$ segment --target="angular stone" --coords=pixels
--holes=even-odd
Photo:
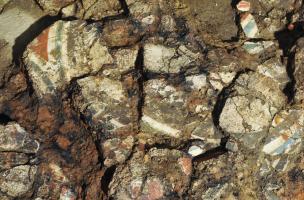
[[[135,22],[130,20],[123,19],[121,20],[109,21],[109,22],[105,24],[102,34],[107,46],[112,47],[120,47],[133,45],[141,39],[142,33],[138,26]]]
[[[175,48],[163,46],[164,45],[156,44],[149,43],[144,46],[144,66],[146,71],[157,73],[178,73],[185,70],[190,67],[198,66],[202,59],[202,55],[198,52],[193,52],[188,48],[184,45],[180,45],[180,46]]]
[[[35,175],[37,171],[37,166],[21,165],[23,166],[18,166],[4,172],[0,174],[0,190],[10,196],[14,197],[18,197],[28,192],[32,187],[35,179]]]
[[[214,90],[221,91],[222,91],[223,88],[228,86],[232,81],[236,75],[236,71],[235,73],[234,70],[231,70],[237,67],[234,67],[235,63],[231,63],[230,65],[226,66],[221,66],[215,72],[211,71],[210,72],[208,79],[210,83]]]
[[[252,99],[251,101],[245,97],[233,97],[227,100],[221,116],[220,123],[225,130],[230,133],[236,133],[257,132],[262,131],[266,129],[269,125],[272,118],[272,114],[270,112],[270,108],[269,104],[265,104],[259,99]],[[234,116],[233,118],[230,116]]]
[[[115,138],[107,140],[102,144],[103,153],[105,158],[104,164],[108,167],[111,167],[112,165],[123,164],[126,159],[130,156],[134,143],[134,138],[131,136],[129,136],[125,139]]]
[[[121,80],[122,76],[123,76],[134,71],[135,71],[135,65],[138,55],[139,49],[138,45],[134,47],[128,48],[124,48],[120,49],[113,53],[113,57],[114,63],[115,64],[107,66],[107,68],[103,70],[103,75],[110,78],[118,80]]]
[[[9,71],[11,63],[12,63],[12,49],[8,42],[7,42],[4,40],[0,39],[0,64],[1,62],[0,71],[0,85],[3,85],[8,71]]]
[[[114,174],[114,178],[110,184],[110,196],[116,199],[129,199],[133,198],[144,199],[156,199],[172,197],[173,196],[177,198],[181,196],[188,186],[192,172],[192,159],[181,152],[176,150],[160,149],[153,148],[145,155],[135,154],[128,165],[119,167]]]
[[[34,1],[30,0],[26,1],[20,0],[16,0],[12,1],[2,0],[0,3],[0,66],[0,86],[3,86],[4,82],[8,80],[12,75],[13,67],[13,52],[15,57],[20,56],[21,58],[20,51],[21,47],[25,41],[24,37],[26,30],[32,26],[32,30],[38,31],[40,25],[33,25],[37,21],[45,14],[40,10],[38,6]],[[5,95],[1,95],[0,100],[1,101],[6,98]],[[15,46],[13,51],[14,44]]]
[[[173,32],[177,30],[176,23],[176,22],[172,16],[168,15],[164,15],[163,17],[162,15],[160,27],[162,31],[167,32]]]
[[[233,86],[231,96],[226,101],[220,116],[219,125],[234,138],[240,142],[248,148],[253,149],[265,136],[271,124],[272,119],[277,112],[285,105],[287,99],[283,92],[283,90],[287,82],[288,78],[282,66],[268,63],[258,66],[258,73],[254,72],[251,72],[240,75]]]
[[[113,60],[106,47],[98,39],[99,33],[95,25],[86,25],[85,22],[76,20],[68,22],[60,21],[57,22],[42,32],[28,47],[25,60],[35,89],[40,97],[46,94],[53,94],[58,90],[65,89],[65,86],[73,79],[88,74],[97,72],[105,65],[113,63]]]
[[[35,2],[35,1],[30,0],[26,1],[20,0],[15,0],[8,4],[7,3],[6,9],[1,12],[0,15],[0,38],[5,41],[9,43],[11,47],[15,44],[15,40],[40,18],[44,15]]]
[[[281,62],[278,58],[272,58],[257,67],[257,71],[261,74],[272,79],[278,84],[280,89],[284,91],[285,87],[290,80],[286,71],[286,68]]]
[[[275,44],[271,41],[263,41],[261,42],[245,42],[243,46],[242,47],[250,54],[259,54],[263,52],[268,48],[269,48]]]
[[[302,134],[304,131],[304,113],[302,109],[292,109],[288,111],[283,111],[279,113],[275,116],[273,121],[272,126],[269,131],[270,135],[266,140],[263,148],[263,152],[272,156],[290,153],[296,153],[293,151],[300,151],[299,147],[301,144],[302,138]]]
[[[74,0],[38,0],[38,2],[43,9],[50,13],[54,15],[58,14],[61,9],[69,5],[74,2],[76,1]]]
[[[63,16],[66,17],[75,17],[73,16],[77,15],[77,11],[78,7],[75,3],[71,4],[61,9],[63,10],[61,11]]]
[[[170,63],[171,59],[175,56],[176,52],[174,48],[166,48],[165,46],[152,44],[146,44],[144,48],[144,64],[146,69],[152,72],[165,73],[170,73]]]
[[[9,152],[1,152],[0,155],[0,170],[13,168],[14,167],[19,165],[23,165],[27,163],[29,161],[29,157],[25,154],[21,153]]]
[[[193,1],[184,1],[185,3],[190,9],[193,16],[197,16],[193,19],[197,29],[201,31],[205,31],[215,37],[222,40],[229,40],[236,36],[238,30],[235,24],[233,10],[231,6],[231,0],[216,0],[212,1],[206,0],[197,0]]]
[[[240,155],[233,154],[227,153],[229,154],[222,155],[213,159],[204,160],[204,162],[198,162],[195,166],[193,175],[197,178],[191,182],[192,184],[189,190],[189,194],[190,198],[195,199],[206,199],[210,200],[217,199],[235,199],[242,198],[247,199],[254,198],[259,194],[256,188],[254,183],[244,187],[242,186],[255,179],[251,176],[251,168],[247,169],[248,165]],[[249,174],[245,174],[246,170]]]
[[[260,98],[265,101],[269,102],[271,106],[273,106],[277,108],[281,108],[286,102],[286,97],[283,91],[284,85],[285,87],[284,82],[286,83],[286,78],[282,84],[281,82],[278,82],[277,77],[272,77],[268,75],[264,75],[262,71],[262,74],[258,73],[249,73],[249,75],[246,74],[241,76],[240,77],[236,82],[236,91],[241,95],[249,94],[251,92],[253,96],[256,96]],[[244,90],[244,87],[245,89],[247,84],[249,86],[247,86],[249,90]],[[285,73],[284,77],[287,77]]]
[[[129,134],[133,132],[136,128],[137,110],[137,102],[132,102],[132,96],[128,95],[127,89],[122,82],[107,78],[99,77],[88,77],[77,81],[80,86],[81,90],[81,94],[83,99],[77,105],[81,112],[86,116],[89,123],[93,126],[101,128],[105,133],[122,133]],[[133,98],[137,98],[136,96]]]
[[[160,14],[160,4],[158,0],[149,0],[142,2],[144,1],[138,0],[126,0],[131,16],[140,24],[144,31],[148,33],[152,33],[156,31],[160,22],[161,17]]]
[[[143,107],[143,115],[140,124],[141,130],[144,138],[148,137],[150,142],[160,140],[165,138],[186,139],[184,138],[203,140],[207,147],[215,146],[219,145],[222,135],[216,131],[213,122],[211,113],[212,111],[211,107],[208,103],[208,97],[205,93],[208,86],[205,74],[197,75],[187,76],[185,82],[181,82],[178,88],[170,84],[163,79],[156,79],[147,81],[144,86],[145,95],[145,99]]]
[[[303,87],[304,79],[303,59],[304,45],[304,39],[302,38],[300,38],[297,42],[296,46],[295,59],[295,67],[294,71],[295,85],[295,91],[291,91],[291,96],[293,92],[295,92],[295,101],[301,103],[299,102],[303,102],[304,98],[304,85]]]
[[[64,186],[61,188],[61,192],[60,195],[59,200],[75,200],[77,197],[75,193],[75,191],[74,193],[71,189]]]
[[[3,151],[5,152],[10,151],[14,152],[31,153],[37,153],[38,149],[39,149],[39,145],[38,141],[35,140],[30,137],[29,133],[28,133],[18,124],[14,123],[10,123],[6,126],[0,125],[0,152]]]
[[[84,19],[87,19],[100,20],[105,17],[117,15],[122,13],[122,9],[119,0],[82,0],[83,8],[85,10]]]
[[[257,23],[260,31],[259,36],[260,37],[266,39],[275,39],[276,32],[277,32],[285,28],[286,22],[287,24],[288,19],[286,14],[291,13],[296,11],[300,8],[302,3],[301,1],[293,0],[279,1],[281,0],[269,1],[260,1],[248,0],[251,4],[251,12],[256,20]]]

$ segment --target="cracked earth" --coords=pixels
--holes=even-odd
[[[19,200],[23,199],[46,200],[106,199],[121,200],[201,199],[206,200],[224,199],[241,200],[255,199],[278,200],[283,199],[304,200],[304,104],[304,69],[303,65],[304,45],[304,6],[302,0],[69,0],[0,0],[0,200]]]

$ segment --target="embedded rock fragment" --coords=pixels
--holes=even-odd
[[[107,47],[103,45],[101,40],[99,40],[99,32],[96,25],[87,25],[84,21],[70,21],[72,22],[59,21],[42,32],[28,47],[25,59],[31,80],[32,79],[34,87],[39,97],[41,97],[45,94],[54,94],[58,91],[63,90],[69,83],[73,79],[88,74],[98,72],[104,65],[113,63],[113,59],[109,53]]]
[[[153,199],[170,198],[168,197],[176,198],[181,197],[189,185],[192,172],[192,167],[191,158],[178,150],[158,149],[154,148],[144,155],[141,152],[134,155],[133,156],[128,165],[118,167],[110,184],[110,196],[115,199]]]
[[[263,75],[272,79],[279,87],[282,91],[283,91],[290,80],[285,67],[281,62],[280,59],[275,57],[268,60],[260,65],[257,66],[257,72]]]
[[[134,46],[130,47],[127,47],[112,51],[113,64],[109,65],[108,64],[102,72],[102,74],[106,77],[117,80],[121,80],[122,78],[130,73],[135,72],[136,68],[135,64],[138,57],[139,51],[139,46]]]
[[[173,48],[167,48],[161,45],[147,44],[144,48],[144,55],[145,67],[150,71],[155,72],[159,72],[168,73],[170,72],[169,67],[170,69],[170,63],[171,59],[175,56],[175,49]]]
[[[296,13],[302,5],[302,2],[298,0],[285,0],[265,1],[261,1],[247,0],[251,4],[249,13],[250,12],[254,18],[257,24],[259,31],[258,37],[266,39],[274,39],[277,32],[285,28],[288,21],[288,13]],[[293,15],[296,17],[298,14]],[[247,15],[249,14],[244,14]]]
[[[170,15],[163,15],[161,19],[160,25],[160,29],[164,32],[167,33],[165,32],[169,33],[173,33],[177,31],[177,25],[175,19]]]
[[[221,125],[227,132],[236,133],[257,132],[265,130],[268,126],[272,117],[272,115],[269,110],[270,108],[269,104],[265,104],[259,99],[255,99],[255,98],[250,101],[247,97],[233,97],[227,100],[220,120]],[[228,116],[235,116],[232,118]],[[247,129],[246,124],[248,127]]]
[[[131,20],[122,19],[120,20],[110,21],[105,25],[103,30],[102,33],[102,37],[103,37],[105,41],[107,46],[112,47],[116,47],[129,46],[134,44],[139,41],[142,35],[142,33],[139,26],[135,22]]]
[[[296,153],[291,150],[297,151],[301,150],[296,146],[299,146],[302,140],[302,134],[304,130],[304,114],[302,109],[291,109],[287,111],[283,111],[279,113],[275,116],[273,121],[272,126],[269,131],[270,135],[266,140],[266,143],[262,149],[264,153],[274,156],[282,154],[286,154],[291,153],[289,154]]]
[[[57,161],[52,161],[49,163],[43,163],[40,165],[39,178],[39,184],[37,184],[37,191],[34,196],[38,199],[48,199],[52,198],[65,199],[70,196],[74,198],[77,194],[74,189],[74,185],[68,174],[63,167],[56,163],[55,162]]]
[[[37,166],[21,165],[23,166],[18,166],[6,171],[2,173],[0,173],[0,191],[3,192],[12,197],[20,197],[28,192],[32,189],[35,178],[35,175],[37,171]]]
[[[7,42],[4,40],[0,39],[0,64],[1,62],[0,71],[0,86],[4,84],[5,80],[5,78],[7,75],[7,74],[9,71],[12,61],[12,49],[8,42]]]
[[[0,171],[4,170],[5,169],[10,169],[16,166],[22,165],[26,164],[29,160],[29,156],[23,153],[9,152],[1,152],[0,155]]]
[[[303,181],[299,181],[296,177],[301,176],[301,170],[303,170],[303,166],[300,161],[303,161],[303,155],[299,152],[303,151],[302,139],[303,140],[304,123],[303,106],[301,105],[295,105],[278,113],[274,118],[271,126],[269,130],[269,134],[260,148],[258,164],[259,168],[259,175],[263,178],[267,176],[268,177],[264,183],[262,180],[260,184],[264,190],[264,195],[267,197],[271,196],[274,198],[283,199],[292,196],[298,198],[300,192],[299,189],[303,183]]]
[[[284,87],[288,80],[286,73],[282,67],[272,63],[265,63],[258,67],[258,72],[252,72],[241,74],[236,80],[231,92],[231,94],[226,101],[219,119],[219,123],[222,128],[232,136],[241,141],[247,148],[254,148],[257,143],[264,137],[271,123],[273,117],[284,105],[287,99],[283,92]]]
[[[32,30],[39,30],[40,26],[35,24],[44,14],[35,3],[35,2],[31,0],[27,1],[20,0],[10,1],[4,0],[0,2],[0,87],[8,80],[12,73],[13,69],[13,52],[16,60],[18,56],[22,57],[21,52],[22,46],[27,38],[22,38],[22,35],[26,35],[25,33],[28,28],[32,27]],[[15,49],[13,50],[14,45]]]
[[[126,0],[130,14],[132,17],[134,19],[140,24],[144,31],[151,34],[152,33],[156,31],[160,22],[161,18],[161,12],[159,0],[149,0],[145,1],[137,0]]]
[[[75,0],[38,0],[39,5],[45,10],[54,15],[58,14],[61,9],[75,2]]]
[[[188,76],[185,82],[181,82],[179,87],[172,86],[164,79],[156,79],[147,81],[144,86],[145,95],[145,99],[143,107],[143,115],[141,119],[140,125],[142,133],[142,137],[148,139],[148,143],[152,143],[167,138],[184,139],[188,139],[192,138],[204,141],[205,145],[210,148],[219,145],[221,137],[221,134],[217,133],[216,129],[213,124],[211,113],[212,111],[208,101],[208,96],[206,93],[207,84],[205,74]]]
[[[77,81],[80,86],[81,90],[81,96],[79,102],[76,102],[76,105],[86,118],[89,124],[98,129],[101,129],[104,133],[112,135],[113,134],[131,134],[135,131],[137,126],[136,123],[138,116],[137,111],[136,90],[133,97],[128,94],[128,89],[124,86],[123,82],[104,77],[90,77],[84,78]]]
[[[84,11],[84,19],[100,20],[105,17],[112,16],[114,16],[122,13],[123,11],[119,0],[83,0],[82,3]]]
[[[130,156],[134,143],[134,139],[132,136],[128,136],[126,139],[122,140],[118,138],[115,138],[107,140],[102,144],[102,147],[105,159],[104,164],[108,167],[113,166],[111,165],[121,164]]]
[[[15,43],[15,40],[21,35],[31,26],[42,17],[44,16],[44,13],[40,10],[35,1],[30,0],[26,1],[20,0],[11,1],[6,5],[4,10],[0,14],[0,39],[7,41],[12,48]],[[39,25],[34,26],[35,30],[39,29]],[[17,40],[19,42],[23,42],[18,40]]]
[[[295,92],[295,101],[301,103],[299,102],[303,102],[304,98],[304,84],[303,86],[304,80],[304,73],[303,62],[304,42],[303,38],[300,38],[297,42],[296,46],[295,55],[295,68],[294,70],[295,86],[294,90],[296,91],[291,91],[291,95],[293,95]],[[292,87],[291,90],[293,89]]]
[[[257,54],[262,53],[266,49],[270,47],[274,44],[272,41],[263,41],[261,42],[245,42],[243,46],[244,49],[250,54]]]
[[[241,15],[241,26],[246,36],[246,37],[250,38],[254,38],[258,37],[259,33],[259,31],[255,20],[253,16],[250,13],[246,13]]]
[[[184,45],[181,45],[177,47],[168,47],[158,44],[153,44],[149,43],[144,46],[144,69],[149,72],[158,73],[179,73],[186,70],[190,68],[199,66],[203,59],[203,55],[199,52],[194,52],[192,51]]]
[[[189,194],[192,199],[202,199],[206,200],[223,199],[227,198],[228,199],[251,199],[257,199],[259,192],[256,187],[255,176],[251,175],[256,172],[250,168],[248,164],[242,155],[228,153],[215,158],[207,160],[203,162],[199,162],[194,165],[193,173],[193,177],[195,177],[192,182],[191,188],[189,190]],[[245,185],[246,183],[246,187],[242,187]]]
[[[18,124],[14,123],[10,123],[6,126],[0,125],[0,152],[6,152],[10,151],[14,152],[31,153],[37,153],[37,152],[39,148],[39,144],[36,140],[32,139],[28,133]]]
[[[234,22],[234,15],[230,0],[216,0],[212,1],[206,0],[198,0],[194,1],[183,1],[190,9],[192,16],[196,16],[193,22],[189,22],[194,24],[195,28],[204,36],[204,32],[211,35],[211,37],[222,40],[230,40],[237,36],[237,32],[238,30]]]
[[[238,68],[238,64],[232,61],[229,65],[224,66],[220,66],[220,68],[215,68],[214,72],[211,68],[208,78],[207,76],[207,78],[211,85],[213,89],[219,92],[222,91],[223,88],[228,86],[233,80],[235,77],[237,73],[234,70]]]

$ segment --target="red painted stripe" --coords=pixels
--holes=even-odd
[[[35,42],[31,45],[28,47],[41,58],[45,60],[46,61],[48,61],[48,42],[49,28],[48,28],[42,32],[36,39],[36,42]]]

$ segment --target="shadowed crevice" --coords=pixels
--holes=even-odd
[[[275,33],[275,37],[279,43],[279,46],[283,53],[282,59],[284,60],[284,57],[287,61],[286,66],[286,71],[290,80],[286,85],[283,91],[286,96],[287,96],[289,104],[293,101],[295,95],[295,91],[296,81],[294,76],[295,62],[295,53],[293,49],[293,48],[296,43],[298,39],[304,36],[304,22],[297,22],[292,24],[296,27],[292,30],[289,30],[286,28],[282,30]]]
[[[140,130],[140,121],[143,115],[143,110],[145,98],[144,95],[144,56],[144,49],[141,47],[139,50],[138,55],[135,62],[135,75],[137,79],[138,89],[138,102],[137,106],[138,118],[137,120],[138,124],[138,130]]]
[[[8,115],[4,114],[0,114],[0,123],[1,125],[5,125],[12,121],[13,121]]]
[[[106,170],[103,177],[102,176],[101,184],[101,188],[104,193],[104,194],[108,196],[109,186],[109,185],[113,178],[114,174],[116,170],[116,166],[115,165],[107,169]]]
[[[220,146],[217,147],[207,151],[204,153],[193,158],[193,162],[202,162],[207,160],[214,159],[228,152],[228,150],[226,148],[226,144],[228,140],[228,137],[222,138]]]
[[[25,31],[18,37],[16,38],[15,43],[13,47],[13,61],[15,65],[19,66],[21,62],[21,60],[28,44],[32,42],[35,38],[41,34],[45,29],[53,24],[57,21],[61,19],[61,15],[55,16],[50,16],[48,15],[41,18],[33,24]]]
[[[123,14],[126,16],[129,16],[130,13],[126,0],[119,0],[120,3],[123,10]]]

